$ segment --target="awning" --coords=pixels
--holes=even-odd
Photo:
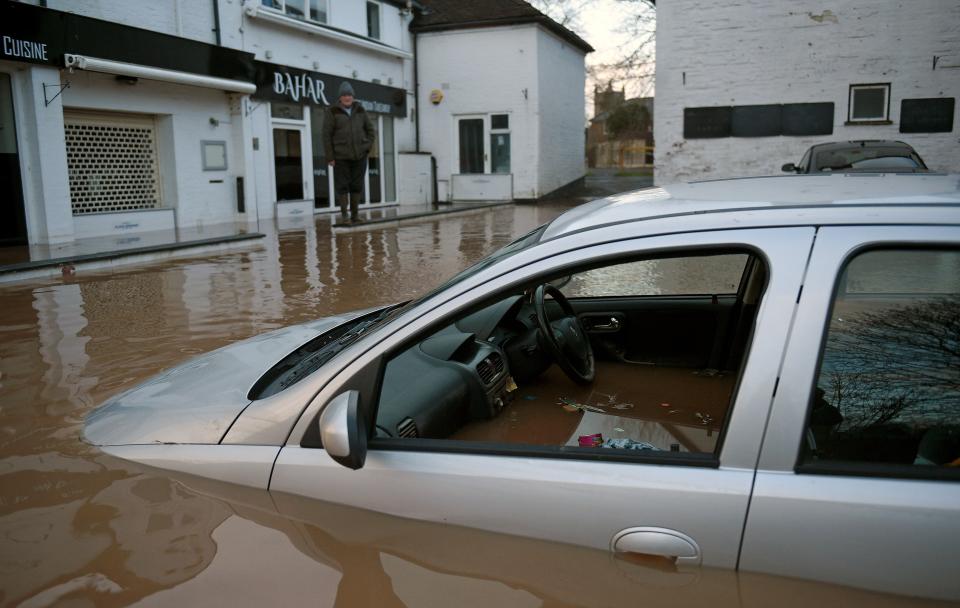
[[[66,68],[71,68],[146,79],[222,90],[230,92],[250,94],[256,92],[256,85],[252,83],[160,68],[71,54],[64,54]]]

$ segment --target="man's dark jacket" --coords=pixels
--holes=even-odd
[[[351,107],[350,115],[336,103],[327,110],[322,131],[322,136],[326,160],[360,160],[367,155],[375,137],[375,131],[369,116],[360,103],[355,101]]]

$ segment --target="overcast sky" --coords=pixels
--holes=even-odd
[[[623,6],[614,0],[595,0],[591,8],[583,11],[580,15],[581,35],[597,50],[587,55],[586,62],[588,67],[600,64],[615,62],[621,53],[620,48],[629,41],[626,35],[617,31],[619,26],[628,15]],[[649,91],[642,91],[642,85],[627,86],[627,98],[644,94],[653,95],[652,85]],[[592,83],[587,84],[587,117],[593,117],[593,96]],[[624,85],[620,84],[614,86],[618,89]]]

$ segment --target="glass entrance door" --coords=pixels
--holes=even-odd
[[[275,176],[277,201],[284,201],[305,200],[308,188],[306,178],[305,156],[303,147],[305,129],[301,127],[275,127],[273,133]]]
[[[459,174],[480,174],[488,172],[486,168],[487,154],[485,149],[484,126],[484,117],[466,117],[458,119],[458,142]]]
[[[27,243],[26,221],[22,193],[21,179],[10,77],[5,73],[0,73],[0,192],[6,195],[0,197],[0,245],[22,245]]]

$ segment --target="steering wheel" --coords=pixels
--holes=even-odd
[[[559,289],[549,284],[542,284],[535,289],[533,301],[539,330],[543,341],[557,363],[570,379],[581,384],[590,384],[595,376],[595,360],[590,341],[569,302]],[[552,321],[548,317],[544,299],[547,294],[551,295],[565,315],[559,319]]]

